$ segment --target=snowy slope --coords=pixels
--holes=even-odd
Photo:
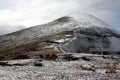
[[[36,40],[40,39],[40,40],[46,37],[51,36],[58,33],[66,31],[73,31],[73,34],[71,34],[73,39],[67,40],[68,42],[67,41],[64,45],[61,41],[60,45],[59,45],[62,50],[70,52],[92,51],[120,51],[120,34],[114,30],[108,25],[95,17],[91,15],[85,14],[72,14],[74,15],[70,15],[62,17],[51,22],[46,24],[42,25],[33,26],[33,27],[18,31],[13,33],[0,36],[0,53],[2,53],[2,51],[7,51],[10,47],[11,49],[21,45],[25,45],[27,43],[31,43]],[[96,48],[92,48],[92,50],[91,51],[91,47],[94,47]],[[22,50],[21,48],[20,50]],[[90,41],[91,40],[93,41]]]
[[[70,52],[79,52],[77,53],[82,52],[97,52],[102,53],[102,52],[107,54],[108,53],[116,53],[120,52],[120,34],[116,33],[115,31],[110,29],[111,28],[101,28],[101,27],[99,28],[95,26],[96,27],[92,26],[94,27],[88,27],[84,28],[86,27],[83,28],[83,27],[76,30],[74,32],[76,39],[73,40],[63,45],[62,46],[63,50]]]
[[[3,40],[6,40],[6,36],[8,41],[9,39],[13,39],[17,41],[20,41],[24,39],[25,38],[31,38],[31,39],[39,37],[46,35],[48,35],[52,33],[55,33],[59,31],[72,30],[76,29],[74,28],[85,27],[95,26],[106,27],[110,27],[106,24],[105,24],[99,20],[94,17],[90,15],[80,14],[76,14],[74,15],[66,16],[58,19],[54,21],[44,25],[40,25],[36,26],[26,29],[13,33],[6,35],[3,36],[5,37],[1,37],[0,42]]]

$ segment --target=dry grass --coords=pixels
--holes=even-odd
[[[36,51],[34,50],[38,48],[38,47],[42,47],[43,46],[38,46],[38,44],[42,42],[46,42],[46,44],[48,40],[51,41],[53,39],[60,39],[66,35],[73,34],[73,31],[62,31],[64,32],[60,32],[53,35],[48,35],[48,36],[35,39],[33,39],[23,43],[19,43],[19,42],[16,44],[12,44],[11,46],[1,47],[0,48],[0,57],[8,56],[12,54],[12,55],[16,55],[16,53],[18,54],[22,54],[21,55],[28,52],[32,50],[32,51]],[[4,58],[1,58],[2,61]]]

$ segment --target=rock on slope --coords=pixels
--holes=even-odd
[[[108,53],[116,53],[120,52],[120,34],[114,30],[109,27],[110,26],[106,24],[100,20],[91,15],[83,14],[72,14],[74,15],[70,15],[59,18],[54,21],[47,24],[42,25],[38,25],[33,27],[18,31],[13,33],[0,36],[0,55],[2,59],[4,58],[8,58],[8,57],[17,55],[24,54],[28,52],[36,52],[36,51],[40,53],[41,50],[51,49],[46,53],[59,52],[57,51],[64,52],[74,52],[78,53],[83,52],[89,52],[94,53],[98,52],[99,53],[103,52]],[[50,51],[51,50],[53,51]]]

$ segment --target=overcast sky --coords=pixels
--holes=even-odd
[[[120,30],[120,0],[0,0],[0,34],[4,34],[21,29],[25,27],[25,28],[28,27],[35,25],[43,24],[51,21],[59,17],[70,14],[75,13],[80,13],[78,12],[91,14],[99,18],[105,22],[109,24],[119,30]]]

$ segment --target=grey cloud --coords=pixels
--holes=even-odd
[[[20,26],[16,26],[4,25],[0,25],[0,35],[5,34],[11,33],[19,30],[24,29],[24,27]]]
[[[13,4],[11,0],[0,0],[0,9],[4,10],[3,9],[11,8]]]

